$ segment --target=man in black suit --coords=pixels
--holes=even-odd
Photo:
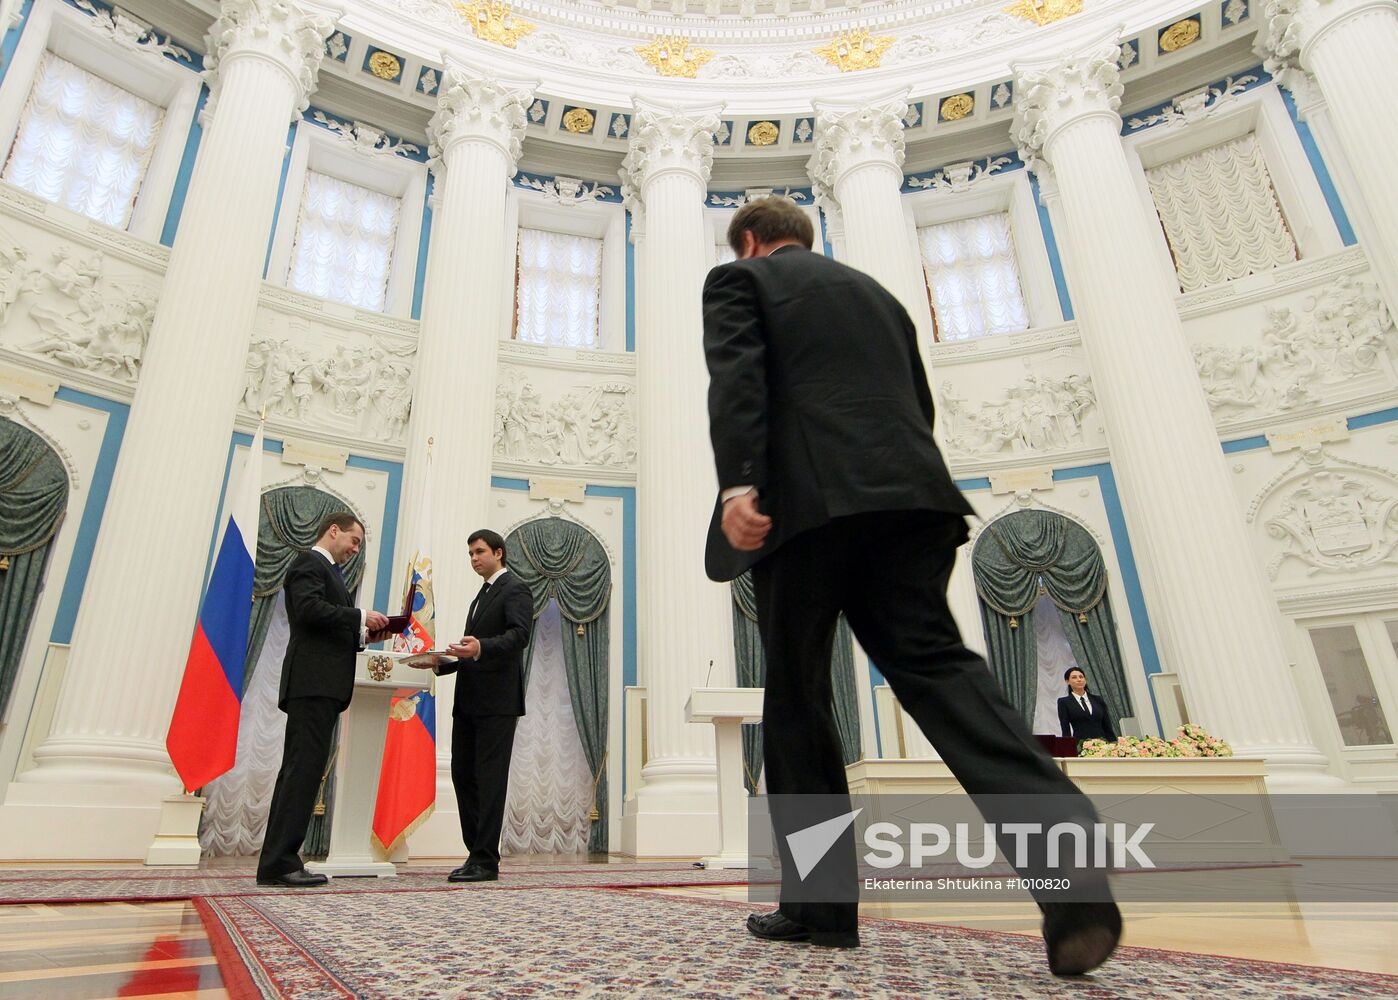
[[[481,529],[468,536],[468,551],[473,569],[485,582],[470,606],[463,639],[446,647],[457,658],[434,667],[438,674],[458,674],[453,704],[452,774],[464,840],[470,856],[447,877],[450,882],[497,881],[500,861],[499,842],[503,823],[514,734],[518,718],[525,714],[524,657],[533,626],[533,598],[529,586],[506,568],[505,540],[493,530]]]
[[[1064,677],[1069,686],[1070,693],[1058,699],[1057,704],[1062,737],[1071,737],[1080,741],[1093,738],[1116,742],[1117,737],[1105,699],[1087,691],[1087,674],[1080,668],[1074,667],[1066,671]]]
[[[899,302],[868,275],[809,251],[815,234],[808,216],[787,199],[771,197],[748,203],[735,214],[727,236],[739,259],[710,271],[703,294],[711,434],[720,490],[705,556],[710,578],[726,582],[751,566],[767,671],[763,719],[766,778],[783,875],[780,909],[748,918],[748,930],[757,937],[840,947],[857,946],[857,884],[852,830],[826,855],[839,901],[803,901],[785,835],[807,824],[785,812],[794,796],[840,796],[848,813],[848,791],[834,715],[829,664],[837,615],[843,610],[857,638],[963,786],[989,816],[987,795],[1052,796],[1084,819],[1096,819],[1091,805],[1043,753],[996,686],[984,661],[963,645],[945,598],[957,548],[968,536],[963,516],[973,511],[953,483],[932,436],[933,406],[912,323]],[[1050,967],[1057,974],[1079,974],[1105,961],[1120,937],[1120,917],[1113,903],[1073,903],[1041,899]]]
[[[288,572],[283,587],[291,634],[280,677],[279,707],[287,716],[282,763],[275,783],[257,873],[257,884],[302,887],[326,884],[326,875],[307,872],[299,855],[329,755],[330,742],[337,716],[349,705],[352,696],[356,653],[367,643],[386,639],[387,618],[379,612],[356,609],[339,569],[358,552],[364,541],[364,527],[353,514],[342,512],[328,515],[320,526],[316,546],[298,556]]]

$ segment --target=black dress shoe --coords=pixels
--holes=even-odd
[[[850,948],[858,947],[860,943],[857,929],[845,931],[822,931],[810,929],[787,918],[777,910],[764,914],[749,914],[746,923],[747,930],[756,937],[767,940],[790,942],[807,942],[821,947]]]
[[[319,873],[312,873],[304,868],[275,877],[257,877],[257,886],[309,887],[324,886],[330,881],[326,875]]]
[[[461,883],[496,881],[499,877],[497,871],[475,864],[468,864],[451,872],[448,877],[448,882]]]
[[[1044,918],[1043,931],[1050,970],[1056,976],[1076,976],[1085,974],[1105,962],[1116,948],[1122,933],[1122,919],[1118,907],[1113,902],[1056,902],[1043,904]]]

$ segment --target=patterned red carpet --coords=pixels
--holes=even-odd
[[[393,998],[607,996],[728,998],[750,996],[1010,998],[1060,997],[1187,998],[1390,998],[1398,994],[1398,977],[1125,947],[1091,978],[1075,982],[1053,979],[1046,970],[1041,941],[1023,936],[876,919],[861,921],[862,948],[842,952],[756,941],[742,929],[746,905],[645,892],[543,888],[524,891],[350,893],[316,897],[303,893],[197,899],[233,1000],[280,997],[314,1000],[349,997]]]

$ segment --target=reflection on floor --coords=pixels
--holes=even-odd
[[[0,995],[9,1000],[34,997],[49,1000],[91,1000],[116,997],[226,997],[209,944],[192,904],[187,902],[0,905]],[[1350,903],[1234,904],[1128,903],[1127,943],[1131,945],[1398,974],[1398,954],[1391,945],[1398,937],[1398,905]],[[971,902],[865,904],[862,914],[1035,935],[1040,921],[1032,904]],[[663,890],[687,895],[745,900],[745,888],[698,886]],[[588,859],[577,856],[531,856],[506,859],[502,876],[508,880],[511,864],[576,865]],[[251,860],[211,861],[208,867],[252,870]],[[734,933],[741,933],[741,912],[734,914]],[[67,863],[10,867],[78,867]]]

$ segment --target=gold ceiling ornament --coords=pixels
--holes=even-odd
[[[865,29],[860,28],[837,35],[826,45],[812,51],[823,57],[842,72],[848,72],[876,68],[880,65],[882,55],[897,40],[892,36],[873,36]]]
[[[469,3],[457,0],[454,7],[478,39],[514,49],[519,40],[537,29],[537,25],[519,19],[514,16],[508,3],[498,0],[473,0]]]
[[[715,55],[715,51],[699,48],[691,48],[687,36],[657,36],[651,43],[636,49],[643,59],[662,76],[674,77],[695,78],[697,71]]]
[[[779,137],[779,129],[773,122],[764,120],[754,123],[749,129],[747,135],[749,142],[755,146],[769,146],[774,144]]]
[[[562,118],[562,123],[567,131],[577,134],[589,134],[594,126],[595,119],[593,113],[586,108],[576,107],[568,111]]]
[[[1193,18],[1179,21],[1171,25],[1161,34],[1159,43],[1162,51],[1169,53],[1177,51],[1197,41],[1200,36],[1200,25],[1198,20]]]
[[[969,92],[948,97],[941,103],[940,116],[944,121],[958,121],[968,116],[974,108],[974,97]]]
[[[1051,24],[1081,12],[1083,4],[1082,0],[1019,0],[1014,4],[1004,9],[1008,13],[1029,20],[1040,26]]]
[[[383,51],[377,51],[369,57],[369,68],[372,74],[382,80],[391,81],[400,76],[402,69],[399,59],[390,53]]]

